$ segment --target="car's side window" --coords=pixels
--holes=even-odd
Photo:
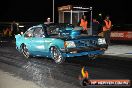
[[[43,37],[44,36],[44,32],[42,28],[41,27],[37,27],[35,28],[34,29],[33,36],[36,37]]]
[[[25,33],[24,37],[33,37],[33,28],[29,30]]]

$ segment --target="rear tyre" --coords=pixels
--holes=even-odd
[[[21,48],[22,53],[26,58],[30,58],[30,54],[26,45],[24,44],[21,46],[22,50]]]
[[[55,47],[51,47],[50,50],[52,59],[56,62],[54,63],[60,64],[64,62],[65,60],[65,59],[62,54],[60,50],[59,50]]]

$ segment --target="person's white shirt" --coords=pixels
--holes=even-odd
[[[44,24],[47,24],[54,23],[50,21],[50,18],[47,18],[47,22],[44,22]]]
[[[49,24],[54,22],[44,22],[44,24]]]

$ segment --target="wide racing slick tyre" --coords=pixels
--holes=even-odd
[[[31,57],[28,49],[26,45],[24,44],[22,44],[21,47],[21,51],[25,58],[30,58]]]
[[[50,50],[52,59],[56,62],[54,63],[60,64],[64,62],[65,60],[65,59],[62,54],[60,50],[55,47],[51,47]]]

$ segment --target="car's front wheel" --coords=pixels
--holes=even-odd
[[[30,56],[30,54],[26,45],[24,44],[20,47],[22,48],[21,51],[22,49],[22,54],[27,58],[31,57]]]
[[[60,64],[64,62],[65,60],[65,59],[62,54],[60,50],[59,50],[55,47],[51,47],[50,50],[52,59],[58,64]]]

